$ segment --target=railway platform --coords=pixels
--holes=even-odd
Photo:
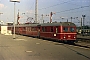
[[[24,36],[20,35],[16,35],[16,40],[15,38],[14,40],[12,35],[1,35],[0,33],[0,60],[90,60],[90,49],[86,50],[87,49],[76,48],[78,47],[71,46],[61,43],[50,41],[40,39]],[[78,53],[80,54],[77,54]]]

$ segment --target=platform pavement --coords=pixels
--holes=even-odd
[[[31,60],[30,56],[28,54],[33,51],[30,51],[30,46],[29,48],[30,42],[29,43],[25,41],[29,40],[27,41],[31,41],[31,38],[28,38],[24,36],[16,35],[16,40],[15,38],[14,40],[12,35],[1,35],[0,33],[0,60]]]
[[[41,40],[39,40],[36,38],[28,37],[20,35],[16,35],[16,40],[15,38],[14,40],[12,35],[1,35],[0,33],[0,60],[61,60],[59,59],[64,60],[72,60],[73,58],[70,56],[74,56],[74,57],[75,60],[76,60],[76,59],[75,58],[76,57],[77,58],[78,56],[77,54],[73,53],[72,52],[70,48],[70,50],[61,44],[62,45],[55,45],[56,43],[55,44],[51,42],[50,44],[50,42],[46,42]],[[71,53],[72,53],[72,55],[68,55],[65,59],[64,57],[68,54]],[[75,49],[81,50],[82,49],[74,48]],[[78,58],[77,60],[78,60],[80,59],[80,58],[80,55],[79,58],[79,59]],[[84,58],[81,57],[81,59],[81,60]],[[58,54],[59,51],[60,54]],[[69,47],[72,48],[74,47]],[[88,51],[87,49],[86,51]],[[86,60],[85,58],[84,60]],[[68,53],[65,53],[66,52]]]

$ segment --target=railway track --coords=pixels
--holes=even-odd
[[[89,48],[90,50],[90,42],[89,44],[85,43],[75,43],[74,46],[84,47],[85,48]]]
[[[50,40],[45,39],[45,40],[50,41],[54,43],[56,44],[54,45],[66,45],[76,47],[87,49],[90,49],[90,43],[88,42],[84,42],[86,41],[82,40],[84,41],[78,40],[78,42],[73,43],[75,44],[63,42],[62,41]]]
[[[77,35],[77,41],[79,42],[83,42],[90,43],[90,36],[87,36]]]
[[[53,41],[55,43],[56,42],[55,46],[56,45],[67,45],[77,47],[81,48],[90,49],[90,39],[84,39],[86,38],[82,39],[84,38],[78,38],[78,42],[73,43],[75,44],[63,42],[54,40],[47,40],[49,41]],[[88,41],[89,41],[89,42],[88,43]]]
[[[75,42],[83,42],[90,43],[90,38],[77,38],[77,41]]]
[[[68,46],[66,45],[71,46],[81,48],[86,49],[90,49],[90,43],[82,42],[77,42],[76,44],[76,42],[73,44],[71,44],[59,42],[59,43],[54,44],[57,45],[61,45]]]

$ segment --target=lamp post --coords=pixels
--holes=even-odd
[[[4,13],[0,13],[0,15],[2,14]]]
[[[2,14],[4,13],[0,13],[0,21],[2,26],[1,15]]]
[[[13,33],[14,31],[13,38],[14,40],[15,38],[15,2],[20,2],[20,0],[10,0],[10,2],[14,2],[14,29]]]
[[[87,15],[82,15],[83,19],[83,25],[84,27],[84,22],[86,21],[84,21],[86,16]]]
[[[72,16],[71,18],[71,23],[72,21]]]
[[[85,25],[84,22],[85,24],[85,19],[86,15],[82,15],[83,21],[83,30]],[[84,36],[84,31],[82,31],[83,33]]]

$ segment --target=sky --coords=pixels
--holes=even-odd
[[[38,22],[40,23],[44,22],[41,20],[44,20],[45,24],[46,23],[50,21],[50,16],[46,16],[46,15],[50,15],[50,12],[53,12],[54,13],[52,17],[52,22],[56,22],[54,21],[61,22],[66,22],[68,20],[70,22],[71,22],[71,18],[70,20],[71,16],[73,18],[72,21],[74,23],[78,25],[80,25],[80,21],[82,17],[82,15],[83,15],[87,16],[85,18],[85,23],[83,24],[88,25],[90,25],[90,0],[38,0]],[[22,23],[20,24],[27,22],[31,22],[29,21],[34,22],[35,20],[35,0],[20,0],[20,3],[16,2],[15,5],[16,9],[15,7],[15,17],[17,21],[17,16],[19,10],[19,17],[20,15],[19,23]],[[0,17],[0,21],[1,21],[5,22],[3,24],[7,23],[8,22],[14,22],[14,3],[12,2],[9,1],[11,0],[0,0],[0,14],[1,12]],[[42,15],[43,13],[43,19],[42,18],[41,14]],[[79,18],[76,18],[77,17]],[[34,19],[31,19],[32,18]],[[63,18],[65,19],[62,19]]]

